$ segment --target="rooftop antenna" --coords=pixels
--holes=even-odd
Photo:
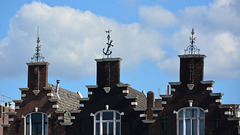
[[[40,41],[39,34],[39,25],[37,28],[37,40],[36,53],[32,56],[34,57],[31,57],[32,62],[35,61],[35,62],[39,62],[44,61],[44,57],[41,55],[40,51],[41,45],[39,45]]]
[[[103,53],[105,56],[106,54],[108,59],[112,52],[110,49],[111,45],[113,47],[112,43],[113,41],[114,40],[110,40],[110,32],[113,30],[106,30],[108,31],[104,31],[108,34],[107,36],[108,42],[106,43],[108,46],[106,52],[104,52],[105,48],[103,48]]]
[[[191,37],[189,37],[189,39],[191,44],[185,49],[184,50],[186,55],[186,51],[187,52],[192,55],[193,53],[194,55],[197,50],[198,54],[199,54],[200,49],[198,49],[196,45],[194,45],[196,38],[197,37],[194,37],[195,32],[193,27],[191,33]]]

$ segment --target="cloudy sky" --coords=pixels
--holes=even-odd
[[[195,45],[200,49],[200,53],[207,55],[205,62],[205,80],[215,80],[214,92],[220,92],[224,93],[223,102],[227,104],[234,103],[240,103],[240,88],[236,85],[240,83],[240,0],[131,0],[117,0],[113,1],[107,0],[90,0],[86,1],[68,0],[58,0],[54,1],[44,0],[41,1],[21,0],[0,1],[0,59],[1,63],[0,70],[0,94],[16,99],[20,99],[20,90],[17,88],[27,87],[27,67],[26,62],[30,62],[35,51],[37,35],[37,26],[39,26],[40,45],[42,45],[41,54],[45,57],[45,61],[50,62],[49,73],[49,83],[55,84],[57,79],[61,80],[60,86],[75,92],[80,91],[85,96],[87,96],[87,89],[84,85],[94,85],[96,82],[96,63],[94,59],[103,57],[102,50],[106,45],[107,40],[105,30],[111,29],[111,39],[113,40],[112,57],[119,57],[123,58],[121,65],[121,81],[125,83],[130,83],[132,87],[140,91],[154,91],[157,97],[158,93],[165,94],[168,82],[175,82],[179,81],[179,59],[177,55],[184,54],[184,50],[190,44],[189,40],[191,29],[195,28],[196,43]]]

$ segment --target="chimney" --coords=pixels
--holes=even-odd
[[[120,83],[120,61],[123,59],[119,58],[104,58],[100,59],[95,59],[95,60],[97,63],[97,84],[98,86],[107,87],[115,86]]]
[[[178,55],[180,59],[180,82],[183,84],[195,84],[201,82],[199,81],[203,81],[204,71],[204,58],[206,57],[205,55],[195,54],[187,54],[183,55]]]
[[[48,80],[48,66],[51,64],[47,62],[30,62],[32,63],[27,63],[28,67],[28,88],[31,90],[41,90],[42,88],[47,86]]]
[[[147,94],[147,118],[148,120],[152,120],[153,118],[153,113],[152,109],[154,106],[154,93],[151,91],[150,90]]]

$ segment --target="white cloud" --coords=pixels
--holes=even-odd
[[[240,58],[239,60],[240,52],[240,9],[240,2],[237,0],[215,0],[207,6],[193,6],[185,7],[185,9],[180,11],[176,14],[172,13],[172,12],[162,8],[161,6],[143,7],[139,10],[140,17],[146,21],[149,26],[154,28],[159,24],[165,24],[157,27],[167,28],[176,22],[175,26],[179,26],[166,41],[169,46],[180,54],[184,54],[184,49],[190,44],[188,37],[190,37],[191,28],[194,27],[195,29],[195,35],[197,38],[196,43],[197,47],[201,49],[200,53],[206,54],[207,56],[205,64],[205,71],[206,76],[213,79],[217,77],[226,78],[230,79],[239,78],[240,74]],[[178,71],[179,65],[174,63],[177,63],[177,59],[170,57],[166,57],[166,59],[158,62],[160,69],[165,69],[169,74],[174,73],[174,71]],[[172,28],[168,29],[172,31]],[[169,19],[169,15],[171,19]]]
[[[12,19],[10,26],[10,30],[8,34],[7,40],[1,41],[0,46],[7,51],[5,51],[0,53],[0,60],[6,62],[6,66],[0,66],[1,77],[9,77],[11,73],[13,76],[17,76],[27,71],[26,65],[24,67],[22,63],[29,62],[35,51],[37,32],[36,28],[39,23],[40,27],[40,44],[42,45],[41,52],[45,58],[45,60],[51,63],[49,74],[52,76],[57,76],[69,78],[80,78],[94,73],[95,69],[95,63],[94,58],[102,58],[102,48],[107,47],[105,43],[107,42],[105,30],[109,28],[113,30],[111,36],[113,41],[114,47],[109,49],[113,50],[112,57],[116,57],[119,56],[123,58],[126,63],[125,68],[131,68],[135,66],[140,62],[147,59],[158,61],[164,57],[165,52],[160,49],[161,35],[155,30],[141,27],[138,23],[128,24],[121,24],[111,19],[97,15],[89,11],[82,11],[73,9],[69,7],[50,7],[42,3],[34,2],[33,3],[24,5]],[[3,55],[8,57],[8,59],[4,58]],[[8,72],[3,73],[6,69]],[[21,67],[16,69],[16,66]]]
[[[172,26],[176,23],[176,19],[174,14],[160,6],[146,7],[148,6],[141,6],[139,10],[139,15],[141,20],[148,25],[150,25],[156,27],[160,27],[160,28],[164,27],[168,27]]]

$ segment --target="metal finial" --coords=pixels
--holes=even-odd
[[[191,44],[185,49],[184,50],[186,55],[186,51],[187,52],[190,54],[195,54],[196,50],[197,51],[199,55],[200,48],[199,50],[196,45],[194,45],[196,38],[197,37],[194,37],[195,32],[193,28],[192,29],[191,33],[191,37],[189,37],[189,39]]]
[[[106,30],[108,31],[104,31],[108,34],[107,36],[108,42],[106,43],[108,46],[106,52],[104,52],[105,48],[103,48],[103,54],[106,55],[107,55],[108,59],[112,52],[110,49],[111,46],[114,46],[112,44],[113,40],[110,40],[110,32],[113,30]]]
[[[39,62],[44,60],[44,58],[41,54],[40,51],[41,45],[39,45],[40,41],[39,34],[39,25],[37,28],[37,40],[36,53],[32,56],[34,57],[31,57],[32,62],[35,61],[35,62]]]

